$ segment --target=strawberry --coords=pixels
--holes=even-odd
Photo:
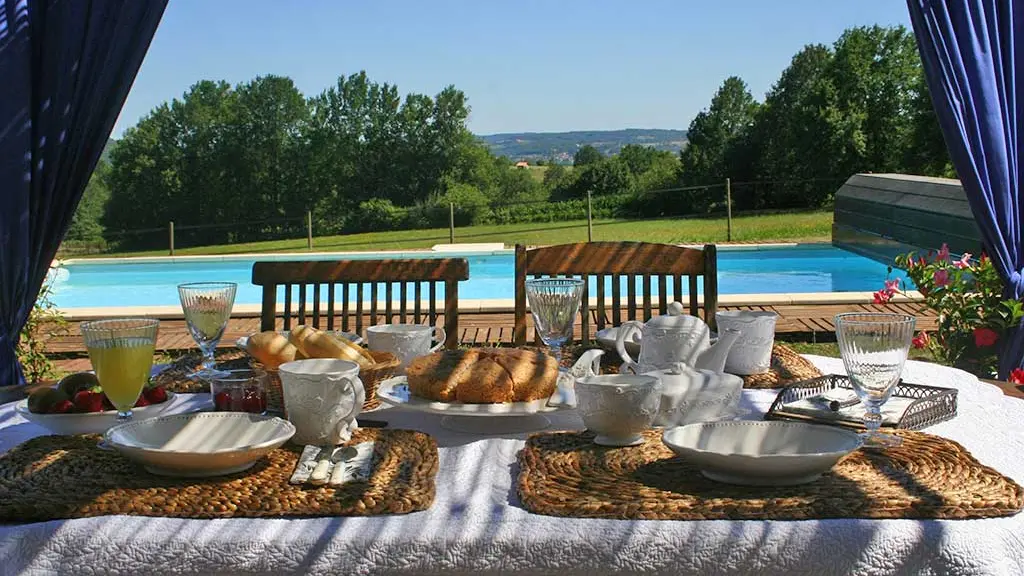
[[[103,394],[85,390],[76,393],[73,399],[73,403],[77,412],[99,412],[103,411]]]
[[[147,398],[145,394],[140,394],[134,406],[135,407],[144,407],[150,405],[151,403]]]
[[[164,402],[167,400],[167,395],[166,390],[162,387],[154,387],[152,388],[148,388],[144,390],[143,394],[150,404],[156,404]]]
[[[50,413],[56,413],[60,414],[67,413],[73,411],[74,407],[73,403],[69,400],[62,400],[58,402],[51,408]]]
[[[230,392],[223,391],[216,394],[214,398],[215,409],[219,411],[230,411],[232,403]]]

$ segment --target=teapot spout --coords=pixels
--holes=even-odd
[[[730,328],[721,332],[717,342],[699,355],[694,363],[694,368],[698,370],[708,370],[716,373],[720,373],[724,372],[725,364],[730,350],[741,335],[739,330]]]

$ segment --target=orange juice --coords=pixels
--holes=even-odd
[[[155,348],[153,339],[143,338],[116,338],[108,340],[102,340],[88,347],[91,362],[101,386],[112,404],[120,411],[128,411],[133,407],[149,377]]]

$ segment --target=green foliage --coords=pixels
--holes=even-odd
[[[26,382],[32,384],[56,377],[56,369],[52,361],[45,353],[47,339],[67,333],[67,321],[50,299],[51,285],[48,281],[42,287],[27,321],[20,332],[20,338],[16,347],[16,357],[22,368]]]
[[[358,205],[357,216],[345,219],[345,231],[354,232],[383,231],[401,229],[406,222],[406,211],[396,206],[389,200],[381,198],[372,198],[362,202]]]
[[[927,347],[937,357],[949,364],[986,378],[995,377],[1001,343],[1010,329],[1019,326],[1024,312],[1024,304],[1014,299],[1003,299],[1004,285],[991,260],[984,256],[974,262],[967,253],[959,261],[951,261],[946,245],[937,255],[919,256],[912,253],[896,258],[896,264],[905,270],[925,298],[925,305],[938,313],[938,328],[934,336],[922,334],[915,339],[915,347]],[[887,302],[896,289],[888,282],[887,287],[875,294],[875,302]]]
[[[564,179],[561,186],[554,192],[554,196],[561,199],[585,198],[588,191],[594,196],[629,194],[634,188],[634,178],[625,162],[619,157],[612,157],[579,167],[574,168],[571,179]]]
[[[735,76],[727,79],[713,97],[709,109],[698,114],[691,123],[688,132],[689,144],[680,153],[682,183],[686,186],[721,183],[732,174],[730,160],[736,163],[730,154],[751,129],[759,106],[752,96],[743,80]],[[707,196],[700,190],[684,193],[680,201],[685,212],[707,212],[710,206]]]
[[[101,159],[90,178],[79,204],[73,215],[65,240],[80,246],[91,246],[102,250],[105,244],[103,234],[104,228],[101,221],[111,194],[106,181],[110,167],[106,160]]]
[[[576,167],[580,167],[598,163],[605,157],[596,148],[589,144],[581,147],[574,153],[573,165]]]

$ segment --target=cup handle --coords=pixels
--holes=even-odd
[[[435,346],[431,347],[429,351],[431,353],[436,352],[441,349],[444,345],[446,341],[446,333],[443,327],[439,326],[435,326],[435,340],[439,341]]]
[[[341,428],[347,426],[347,422],[355,419],[361,411],[365,400],[365,388],[361,380],[358,376],[353,376],[342,375],[338,377],[332,377],[328,376],[328,380],[332,382],[338,382],[345,381],[349,387],[353,390],[355,396],[352,411],[346,415],[342,422],[339,423],[339,432],[345,432]]]

